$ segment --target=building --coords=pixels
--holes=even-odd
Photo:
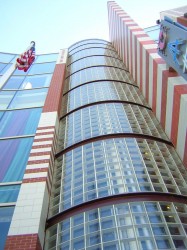
[[[177,72],[173,71],[158,53],[158,45],[145,33],[143,29],[138,26],[131,17],[114,2],[108,2],[109,20],[109,26],[110,40],[122,59],[147,101],[171,141],[176,148],[177,152],[182,160],[185,166],[187,166],[187,118],[186,114],[187,100],[187,82],[183,77],[179,76]],[[161,20],[166,15],[173,19],[174,21],[187,26],[186,18],[183,17],[183,13],[187,11],[187,6],[173,10],[161,12]],[[180,34],[179,32],[176,38],[180,39]]]
[[[124,19],[127,26],[133,27],[132,22],[114,2],[109,2],[109,19],[111,30],[110,34],[112,43],[98,39],[83,40],[74,44],[67,50],[61,50],[59,54],[39,55],[27,74],[13,69],[16,55],[1,53],[1,76],[0,80],[1,88],[0,97],[3,103],[0,122],[1,134],[0,142],[1,152],[1,180],[0,231],[4,233],[4,237],[0,236],[1,247],[7,249],[93,249],[121,249],[187,249],[187,244],[187,204],[187,172],[173,145],[152,111],[158,110],[150,105],[151,88],[144,79],[150,79],[150,75],[144,75],[144,64],[140,70],[138,66],[144,56],[143,52],[138,56],[139,60],[134,61],[135,53],[127,39],[135,39],[127,28],[121,33],[120,28],[112,28],[119,20]],[[142,41],[149,41],[148,36],[136,27],[131,29],[143,37]],[[128,50],[117,36],[121,34],[125,37]],[[122,56],[123,53],[130,61],[126,62]],[[142,79],[141,87],[138,80],[140,74]],[[146,100],[140,90],[145,94]],[[125,35],[130,34],[130,38]]]

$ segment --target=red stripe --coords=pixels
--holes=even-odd
[[[53,76],[51,82],[43,109],[43,112],[49,112],[58,111],[59,114],[60,112],[62,95],[62,92],[64,87],[65,81],[64,81],[66,65],[64,64],[57,64],[55,68]]]

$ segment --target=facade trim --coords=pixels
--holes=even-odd
[[[64,96],[70,92],[71,91],[77,88],[90,83],[101,82],[109,81],[112,82],[118,82],[127,84],[132,86],[138,88],[138,86],[134,84],[127,82],[119,80],[104,79],[101,79],[97,80],[89,81],[74,87],[69,90],[62,95]]]
[[[76,60],[71,63],[67,65],[67,67],[71,66],[73,63],[77,63],[76,62],[89,57],[95,57],[100,56],[113,58],[118,60],[122,62],[123,62],[119,57],[115,57],[108,55],[101,55],[97,54],[95,55],[94,53],[93,55],[85,56]]]
[[[77,43],[77,45],[84,41],[89,41],[87,39],[80,41],[74,44],[69,47],[70,51],[68,52],[70,52],[75,49],[82,46],[89,44],[105,44],[113,46],[112,45],[110,42],[100,39],[97,39],[104,42],[98,42],[100,43],[94,42],[92,41],[94,40],[98,40],[96,39],[92,39],[91,38],[92,42],[88,42],[80,45],[72,49],[70,48],[76,45]]]
[[[164,140],[164,139],[149,135],[134,133],[114,133],[116,134],[111,134],[101,135],[87,139],[83,140],[72,145],[62,150],[55,155],[55,158],[57,158],[70,151],[76,148],[86,144],[89,143],[101,140],[109,139],[120,138],[136,138],[147,139],[156,141],[164,143],[168,145],[173,146],[173,145],[170,141]]]
[[[99,48],[106,49],[116,52],[115,49],[106,48],[102,47],[90,47],[88,48],[80,49],[80,50],[75,52],[72,54],[68,56],[68,58],[79,52],[84,50],[96,48],[97,50]],[[112,45],[111,48],[113,48]],[[107,45],[106,43],[105,45]],[[70,52],[69,51],[69,53],[70,53]]]
[[[125,71],[129,73],[129,71],[122,68],[110,65],[92,65],[94,66],[85,67],[74,72],[67,76],[65,79],[66,80],[71,76],[76,73],[78,73],[78,72],[83,70],[86,69],[92,68],[97,67],[95,68],[102,67],[108,67],[115,68]]]
[[[91,106],[98,105],[98,104],[111,103],[117,103],[128,104],[135,105],[151,110],[151,108],[147,106],[140,104],[128,101],[118,100],[103,100],[105,101],[100,101],[87,104],[79,107],[70,111],[61,117],[60,120],[64,119],[64,118],[72,113],[84,108]]]
[[[86,211],[104,206],[115,204],[117,204],[127,202],[148,201],[159,201],[176,202],[184,204],[187,204],[187,201],[186,196],[168,193],[152,192],[135,192],[133,193],[126,193],[114,195],[109,196],[96,199],[77,205],[66,210],[48,219],[46,223],[46,229],[56,224],[65,219],[75,215]]]

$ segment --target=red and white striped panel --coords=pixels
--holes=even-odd
[[[110,39],[113,45],[119,53],[124,63],[131,74],[134,80],[139,87],[150,106],[163,127],[166,133],[171,140],[184,163],[187,167],[187,140],[186,136],[187,120],[185,110],[187,110],[186,94],[187,82],[175,72],[170,71],[163,59],[157,54],[157,45],[118,5],[114,2],[108,2],[109,29]]]

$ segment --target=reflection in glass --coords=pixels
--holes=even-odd
[[[15,108],[21,108],[32,107],[43,106],[46,96],[48,89],[36,89],[34,90],[25,90],[17,92],[13,100],[10,104],[8,108],[12,109]]]
[[[13,213],[14,209],[14,207],[0,207],[0,233],[1,231],[0,240],[0,249],[4,249],[5,243],[9,228]]]
[[[2,53],[0,53],[0,62],[7,63],[8,63],[16,56],[14,54]]]
[[[10,111],[6,111],[0,119],[0,137],[8,137],[12,136],[25,135],[34,134],[39,121],[40,115],[42,110],[43,109],[40,108],[36,109],[27,109]]]
[[[48,63],[34,64],[33,64],[31,68],[30,69],[29,74],[38,74],[49,73],[53,73],[55,65],[56,62],[52,62]]]
[[[6,140],[0,140],[0,153],[1,151],[0,158],[0,182],[9,182],[18,181],[22,180],[28,158],[32,145],[33,141],[33,137],[29,137],[31,138],[14,139]]]
[[[22,76],[11,76],[3,87],[3,89],[19,89],[20,86],[23,81],[24,77]]]
[[[20,185],[7,185],[5,186],[0,186],[0,201],[1,203],[14,202],[16,201],[19,193],[20,187]]]
[[[57,59],[58,53],[54,53],[56,54],[50,54],[42,55],[38,55],[36,61],[35,59],[35,63],[42,63],[56,61]]]
[[[6,109],[11,101],[15,93],[14,91],[1,91],[0,94],[0,109]]]
[[[27,76],[24,80],[24,81],[20,88],[23,89],[34,88],[47,87],[49,86],[52,75],[50,74],[45,74],[43,75]]]

